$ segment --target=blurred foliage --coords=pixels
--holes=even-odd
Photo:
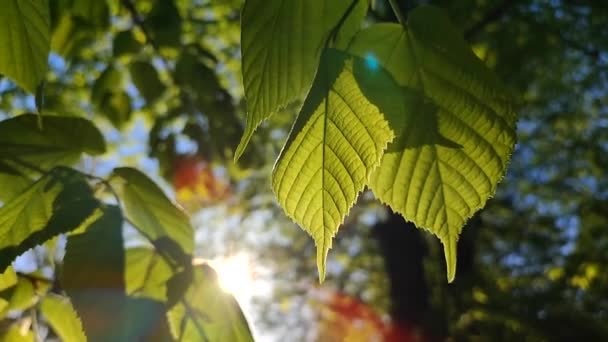
[[[271,300],[260,298],[254,304],[257,330],[270,332],[278,340],[318,339],[321,334],[336,333],[322,328],[331,317],[344,326],[352,326],[353,313],[336,315],[345,301],[359,309],[356,319],[364,316],[368,327],[398,326],[401,332],[385,335],[401,341],[406,330],[428,339],[557,341],[600,340],[608,335],[608,137],[608,5],[604,1],[566,0],[545,1],[521,0],[401,1],[404,13],[424,2],[443,7],[485,64],[494,70],[518,98],[518,143],[507,174],[488,206],[467,227],[458,247],[463,249],[456,282],[447,286],[441,248],[402,222],[393,228],[415,232],[395,247],[385,247],[378,236],[390,214],[365,192],[341,230],[327,267],[327,278],[323,291],[317,288],[313,244],[275,206],[268,177],[299,105],[287,107],[260,127],[238,165],[232,164],[233,152],[242,133],[245,118],[240,59],[240,0],[196,0],[88,1],[50,0],[51,57],[44,90],[42,112],[46,115],[68,115],[93,119],[108,141],[108,158],[84,159],[78,167],[106,176],[116,164],[142,166],[163,176],[168,184],[192,192],[182,197],[198,226],[196,255],[208,258],[244,249],[269,270],[260,276],[272,284]],[[34,267],[26,271],[9,268],[0,277],[1,340],[35,340],[31,325],[47,325],[35,309],[41,298],[58,287],[56,270],[62,269],[59,242],[53,241],[29,251]],[[0,78],[0,119],[36,110],[35,100],[5,78]],[[163,299],[158,286],[174,275],[160,263],[155,277],[140,280],[143,289],[125,289],[150,301]],[[424,297],[427,303],[414,322],[397,321],[394,305],[404,298]],[[398,263],[401,274],[423,273],[423,292],[392,286],[395,273],[388,260]],[[366,18],[367,22],[396,21],[386,1],[376,0]],[[145,266],[131,263],[133,252],[153,258],[148,244],[126,252],[126,271]],[[0,169],[19,168],[0,157]],[[409,247],[413,236],[420,240],[420,250]],[[59,334],[51,329],[44,335],[51,339]],[[417,264],[406,262],[407,258],[420,257]],[[0,178],[0,184],[15,184]]]

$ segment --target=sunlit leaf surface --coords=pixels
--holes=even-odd
[[[243,74],[245,93],[247,100],[247,127],[235,154],[237,158],[242,154],[256,128],[268,117],[290,103],[303,97],[310,88],[316,73],[321,52],[333,31],[341,21],[344,15],[348,14],[336,38],[346,42],[359,27],[367,8],[367,1],[337,0],[328,1],[318,0],[249,0],[245,2],[242,14],[242,34],[241,38],[243,61]]]
[[[321,282],[324,278],[327,254],[338,228],[367,182],[371,173],[379,163],[384,149],[394,137],[379,109],[368,101],[356,82],[354,72],[363,61],[350,59],[344,54],[335,50],[328,50],[323,56],[317,77],[279,158],[272,175],[272,182],[278,201],[288,215],[314,238],[317,248],[317,261]]]
[[[391,126],[398,136],[388,148],[380,166],[371,178],[370,185],[376,196],[419,227],[427,229],[439,237],[444,246],[449,280],[455,279],[456,245],[461,230],[468,218],[478,211],[495,192],[497,184],[503,176],[515,143],[515,116],[508,93],[495,77],[472,52],[444,13],[434,7],[420,7],[410,13],[407,32],[398,24],[382,24],[374,25],[356,35],[349,51],[364,58],[371,64],[378,64],[388,70],[402,89],[401,96],[393,99],[393,105],[388,109]]]

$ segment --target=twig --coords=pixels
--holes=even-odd
[[[390,5],[392,9],[400,24],[404,27],[406,27],[406,19],[401,11],[399,6],[397,2],[397,0],[389,0]]]

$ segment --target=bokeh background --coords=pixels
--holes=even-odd
[[[443,252],[437,239],[392,213],[366,191],[339,231],[329,256],[326,283],[318,285],[314,245],[311,239],[285,216],[274,200],[268,177],[299,107],[298,102],[273,116],[258,131],[238,165],[233,162],[233,152],[242,132],[246,110],[240,67],[240,0],[51,0],[52,51],[45,92],[44,114],[84,116],[96,122],[112,147],[103,158],[83,160],[79,168],[104,177],[117,165],[134,165],[154,177],[191,215],[196,228],[197,256],[209,261],[218,270],[224,289],[233,293],[243,308],[259,341],[432,341],[436,340],[601,341],[608,333],[608,2],[599,0],[514,0],[400,1],[403,13],[426,2],[443,7],[479,57],[496,72],[513,93],[519,113],[518,142],[507,174],[487,206],[467,224],[459,243],[458,275],[452,284],[446,284]],[[0,118],[35,110],[34,101],[6,79],[0,79]],[[19,258],[16,267],[23,272],[53,272],[54,261],[61,261],[61,240],[56,251],[39,247]],[[375,0],[365,23],[397,21],[385,0]],[[127,229],[128,243],[136,245],[141,237]]]

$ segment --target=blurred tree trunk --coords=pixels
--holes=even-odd
[[[391,307],[390,312],[394,331],[390,334],[389,341],[425,341],[442,340],[449,335],[448,318],[452,306],[460,306],[453,300],[459,297],[460,291],[466,291],[474,270],[474,244],[477,230],[480,225],[479,215],[472,218],[464,229],[458,247],[457,278],[453,284],[448,285],[445,279],[445,270],[443,253],[430,253],[431,250],[442,250],[438,242],[432,241],[438,245],[429,246],[423,234],[428,234],[411,223],[405,221],[402,216],[387,209],[389,213],[388,219],[375,225],[373,231],[384,259],[385,268],[389,282]],[[429,255],[436,260],[431,260],[432,265],[438,265],[432,269],[425,269],[425,260]],[[440,293],[441,299],[433,298]]]

